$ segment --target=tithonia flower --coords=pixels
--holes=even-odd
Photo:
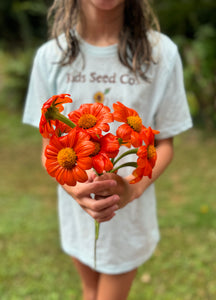
[[[119,126],[116,132],[117,136],[123,140],[123,141],[130,142],[134,147],[138,147],[142,145],[142,137],[141,135],[145,127],[142,123],[142,119],[139,116],[137,112],[133,109],[127,107],[118,101],[117,103],[113,104],[114,111],[113,115],[115,120],[119,122],[123,122],[125,123],[120,126]]]
[[[103,103],[104,101],[104,93],[100,92],[98,92],[94,94],[94,98],[95,102],[99,103]]]
[[[101,103],[89,103],[87,104],[82,104],[79,109],[72,112],[68,115],[71,121],[76,124],[78,129],[84,131],[85,131],[90,134],[101,134],[102,131],[106,131],[105,132],[109,131],[110,127],[108,123],[113,122],[113,116],[111,112],[110,111],[109,107],[105,106]]]
[[[46,163],[45,165],[48,173],[58,181],[61,185],[66,184],[72,186],[76,185],[76,182],[85,182],[88,178],[87,174],[85,170],[92,168],[92,159],[89,155],[95,150],[95,145],[90,140],[90,136],[84,132],[78,132],[74,127],[67,135],[57,138],[54,134],[50,140],[50,144],[45,148]]]
[[[145,145],[140,147],[137,152],[138,160],[137,158],[137,163],[138,167],[133,171],[133,175],[136,177],[131,181],[131,183],[135,183],[141,180],[143,176],[148,176],[150,179],[152,176],[152,170],[154,167],[156,162],[157,156],[156,147],[155,149],[154,142],[155,133],[153,132],[158,133],[160,132],[153,130],[149,127],[149,128],[145,130],[145,134],[143,134],[143,138],[145,142]]]
[[[50,137],[55,133],[55,129],[58,124],[60,124],[58,120],[59,120],[58,117],[62,118],[60,117],[63,116],[59,113],[63,111],[63,109],[64,109],[62,104],[67,103],[71,103],[72,101],[69,94],[62,94],[58,95],[55,95],[48,99],[43,105],[41,111],[41,117],[39,126],[39,130],[42,136],[46,138]]]
[[[105,135],[100,137],[100,138],[96,136],[90,139],[94,142],[95,148],[94,152],[91,154],[92,158],[92,165],[98,174],[102,174],[104,170],[105,171],[109,172],[108,171],[112,170],[113,166],[112,161],[111,163],[110,158],[112,158],[116,157],[119,151],[119,149],[120,145],[116,136],[110,133],[109,133]]]

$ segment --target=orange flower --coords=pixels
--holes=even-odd
[[[50,138],[50,144],[46,148],[45,153],[46,159],[46,163],[45,165],[48,173],[58,181],[61,185],[66,184],[72,186],[76,185],[76,182],[85,182],[88,178],[87,174],[85,170],[92,168],[92,159],[90,155],[95,149],[94,143],[90,142],[90,136],[84,132],[78,132],[74,127],[68,134],[59,138],[54,135]]]
[[[66,97],[71,95],[69,94],[61,94],[59,95],[55,95],[50,98],[43,104],[42,109],[41,109],[43,114],[46,115],[50,108],[56,107],[58,110],[60,112],[64,110],[64,108],[62,104],[67,103],[72,103],[72,99],[70,97]]]
[[[145,127],[142,123],[142,119],[141,119],[136,111],[132,109],[127,107],[118,101],[116,104],[113,104],[114,111],[113,115],[115,120],[119,122],[123,122],[126,123],[120,126],[119,126],[116,132],[117,136],[123,140],[123,141],[131,143],[134,147],[138,147],[142,145],[142,133],[145,128]]]
[[[105,132],[109,131],[110,127],[107,123],[113,122],[113,116],[111,112],[110,111],[109,107],[105,106],[101,103],[95,103],[91,104],[82,104],[79,109],[72,112],[68,114],[70,120],[77,125],[78,129],[85,131],[90,134],[101,134],[102,131],[106,131]]]
[[[137,152],[138,159],[137,162],[138,167],[133,171],[133,175],[136,177],[131,181],[131,183],[135,183],[141,180],[143,176],[148,176],[150,179],[152,176],[152,170],[154,167],[156,162],[157,156],[156,147],[155,149],[154,142],[154,138],[156,133],[160,133],[157,131],[153,130],[149,127],[148,129],[145,129],[143,136],[144,142],[145,140],[145,145],[140,147]]]
[[[94,98],[95,102],[99,103],[103,103],[104,101],[104,93],[100,92],[98,92],[94,94]]]
[[[103,171],[108,171],[112,170],[113,166],[112,161],[111,163],[110,158],[112,158],[116,157],[119,151],[119,147],[120,147],[117,137],[110,133],[107,134],[99,138],[95,136],[90,139],[94,142],[95,146],[95,151],[91,154],[93,167],[99,175],[103,173]]]
[[[42,136],[46,138],[50,138],[55,132],[55,129],[59,123],[59,122],[56,118],[57,115],[64,109],[62,104],[65,103],[71,103],[72,99],[66,96],[71,96],[68,94],[61,94],[59,95],[55,95],[48,99],[43,105],[41,111],[42,112],[39,126],[39,130]]]

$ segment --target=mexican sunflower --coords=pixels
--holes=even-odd
[[[91,155],[92,159],[92,165],[98,174],[102,174],[104,170],[105,171],[109,172],[108,171],[112,170],[113,166],[112,161],[111,163],[110,158],[112,158],[116,157],[119,151],[119,149],[120,145],[116,136],[110,133],[100,137],[95,136],[91,138],[91,141],[93,141],[95,146],[95,150],[94,151]]]
[[[116,132],[117,136],[123,140],[124,142],[128,142],[132,144],[135,147],[140,147],[142,144],[142,133],[145,128],[146,127],[142,124],[142,120],[139,116],[137,112],[133,109],[127,107],[118,101],[117,103],[113,104],[114,114],[113,112],[114,120],[115,120],[119,122],[124,122],[124,124],[120,125],[117,130]]]
[[[138,167],[133,171],[133,175],[136,177],[131,181],[131,183],[135,183],[141,180],[143,176],[148,176],[150,179],[152,176],[152,170],[154,167],[156,162],[157,156],[156,148],[155,148],[154,144],[155,134],[160,132],[151,129],[151,127],[149,127],[149,128],[145,130],[145,134],[143,134],[143,139],[145,143],[146,144],[142,146],[138,149],[137,154],[138,157],[137,162]]]
[[[51,137],[49,145],[45,148],[46,163],[45,165],[48,173],[58,181],[61,185],[66,184],[72,186],[76,185],[76,182],[85,182],[88,178],[87,174],[85,170],[92,168],[92,159],[90,155],[95,149],[94,143],[90,142],[90,136],[84,132],[78,132],[74,127],[68,134],[59,138],[54,135]]]
[[[109,107],[105,106],[101,103],[90,103],[86,104],[82,104],[78,110],[73,111],[68,114],[70,120],[78,126],[76,127],[80,130],[85,131],[90,134],[96,134],[100,135],[102,131],[106,131],[105,132],[109,131],[110,127],[108,123],[113,122],[113,116],[111,112],[110,111]]]
[[[57,118],[63,110],[64,109],[62,104],[67,103],[72,103],[72,99],[67,96],[71,96],[68,94],[61,94],[59,95],[55,95],[48,99],[43,105],[41,111],[41,117],[39,126],[39,130],[42,136],[46,138],[50,138],[55,132],[55,127],[56,129],[57,125],[61,126],[60,122]],[[68,131],[69,130],[65,131],[68,132]]]
[[[104,93],[100,92],[98,92],[94,94],[94,98],[95,102],[99,103],[103,103],[104,101],[104,97],[105,99]]]

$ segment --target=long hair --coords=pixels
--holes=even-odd
[[[119,35],[118,54],[121,63],[126,66],[137,75],[141,76],[144,80],[148,80],[146,74],[146,73],[151,62],[154,62],[152,56],[152,48],[148,38],[148,32],[152,29],[160,30],[158,21],[150,5],[148,0],[125,0],[124,16],[122,29]],[[80,13],[80,9],[79,0],[55,0],[48,12],[48,20],[51,20],[50,27],[50,38],[56,38],[58,45],[63,51],[63,56],[59,63],[63,65],[71,64],[76,58],[80,52],[79,43],[75,33],[73,29],[76,25],[79,19]],[[62,49],[58,39],[59,35],[63,33],[65,34],[67,45],[66,49]],[[144,64],[147,68],[142,68]]]

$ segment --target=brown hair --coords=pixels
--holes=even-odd
[[[147,80],[146,73],[151,62],[154,62],[152,56],[152,49],[146,33],[153,28],[159,31],[159,24],[157,19],[151,8],[148,0],[125,0],[124,19],[123,27],[119,37],[119,42],[118,53],[120,61],[137,75],[140,75],[143,79]],[[56,39],[59,46],[63,51],[63,55],[60,64],[63,65],[71,64],[80,52],[78,40],[72,28],[74,28],[78,20],[80,13],[80,9],[79,0],[55,0],[48,12],[48,18],[53,20],[50,26],[50,37]],[[58,38],[61,33],[64,33],[67,41],[67,47],[64,51],[61,47]],[[144,71],[142,67],[144,64],[148,67]]]

